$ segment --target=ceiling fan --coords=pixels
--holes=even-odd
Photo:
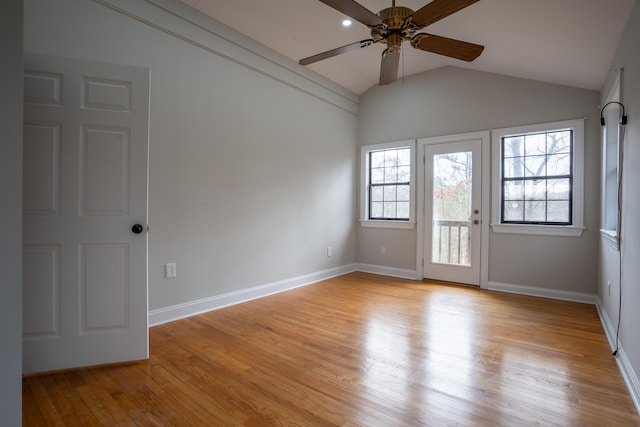
[[[403,40],[410,41],[412,47],[422,50],[470,62],[476,59],[484,51],[484,46],[440,36],[424,33],[415,32],[469,6],[480,0],[434,0],[416,11],[406,7],[396,6],[396,1],[392,0],[392,7],[386,8],[375,14],[358,3],[352,0],[319,0],[323,3],[367,26],[371,31],[371,38],[357,42],[308,57],[298,61],[302,65],[307,65],[353,50],[367,47],[375,43],[384,42],[387,46],[382,55],[379,85],[385,85],[396,81],[397,77],[401,46]]]

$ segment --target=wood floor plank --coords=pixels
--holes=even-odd
[[[36,426],[46,426],[47,422],[44,417],[36,401],[36,399],[33,395],[31,390],[38,380],[35,378],[30,378],[28,383],[23,383],[22,392],[22,423],[24,427],[29,425]]]
[[[484,291],[476,288],[432,281],[419,282],[354,272],[316,284],[152,328],[150,332],[150,357],[149,361],[26,377],[23,381],[23,426],[121,425],[126,426],[413,426],[432,425],[517,426],[523,425],[640,426],[640,419],[607,343],[595,307],[590,305]]]

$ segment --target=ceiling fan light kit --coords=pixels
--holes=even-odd
[[[384,85],[396,81],[402,43],[404,40],[409,41],[412,47],[416,49],[470,62],[476,59],[484,51],[484,46],[454,39],[425,33],[415,32],[475,3],[480,0],[434,0],[415,12],[409,8],[395,5],[395,0],[392,0],[392,6],[384,9],[376,14],[372,12],[353,0],[320,0],[320,1],[370,28],[371,32],[371,38],[334,49],[299,60],[300,65],[307,65],[357,49],[367,47],[375,43],[385,43],[387,47],[382,54],[379,85]]]

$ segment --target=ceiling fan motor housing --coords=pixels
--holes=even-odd
[[[382,20],[387,25],[389,30],[402,30],[405,20],[415,12],[407,7],[391,7],[382,10],[377,14]]]
[[[412,37],[417,29],[412,23],[410,18],[414,12],[412,9],[405,7],[394,7],[396,6],[380,10],[378,14],[384,24],[371,28],[372,39],[377,42],[385,40],[389,48],[395,49],[399,49],[403,39],[407,40]]]

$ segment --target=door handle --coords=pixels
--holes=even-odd
[[[475,215],[479,214],[479,210],[477,209],[476,209],[474,210],[474,214],[477,214]]]
[[[136,224],[132,226],[131,231],[136,234],[138,234],[142,233],[143,229],[143,226],[140,224]]]
[[[478,223],[479,225],[479,220],[475,219],[477,220],[474,220],[473,223],[477,225]]]

